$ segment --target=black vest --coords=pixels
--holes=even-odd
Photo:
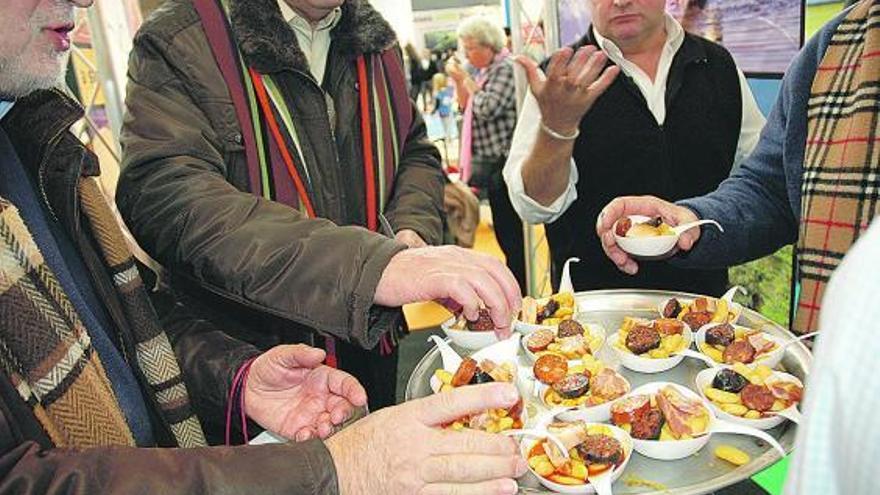
[[[581,121],[580,134],[573,151],[579,174],[577,188],[578,198],[559,219],[546,227],[555,274],[568,257],[580,257],[582,262],[572,266],[573,283],[577,290],[620,288],[666,289],[720,295],[727,287],[727,270],[683,270],[662,262],[640,262],[639,273],[633,277],[620,272],[604,253],[595,231],[596,219],[602,208],[615,197],[630,195],[652,195],[671,201],[702,195],[714,190],[729,174],[734,161],[742,120],[742,98],[736,66],[730,54],[719,45],[688,34],[674,58],[667,81],[666,98],[667,115],[663,125],[658,125],[634,81],[622,73]],[[574,47],[595,43],[590,30]]]

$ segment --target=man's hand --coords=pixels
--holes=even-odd
[[[607,56],[593,46],[585,46],[574,52],[568,46],[557,51],[551,58],[545,75],[534,61],[525,56],[519,56],[515,59],[525,70],[531,91],[539,106],[543,123],[556,132],[564,134],[573,134],[578,128],[581,120],[599,96],[603,94],[615,79],[620,70],[617,66],[605,67]]]
[[[336,434],[326,442],[336,467],[341,495],[381,494],[386,495],[426,495],[454,493],[458,495],[515,494],[518,488],[515,479],[527,471],[526,461],[519,455],[516,443],[511,439],[500,435],[468,430],[458,432],[441,430],[440,426],[465,416],[494,408],[510,408],[520,399],[515,387],[509,384],[494,383],[460,388],[378,411]]]
[[[395,234],[395,238],[396,240],[405,244],[411,248],[417,248],[424,247],[428,246],[426,242],[413,230],[409,229],[402,229]]]
[[[486,306],[496,327],[496,333],[502,338],[509,336],[512,318],[520,309],[522,298],[517,281],[504,264],[491,256],[453,246],[442,246],[403,250],[394,256],[383,272],[375,293],[374,302],[379,305],[395,307],[409,303],[439,299],[451,299],[462,306],[465,318],[476,321],[480,307]]]
[[[602,210],[597,220],[596,230],[606,254],[623,272],[632,275],[636,274],[638,270],[638,264],[616,244],[613,229],[614,224],[618,219],[631,215],[642,215],[652,217],[661,216],[666,223],[673,226],[699,220],[696,214],[690,209],[650,196],[631,197],[618,197],[613,200]],[[680,236],[677,247],[685,251],[690,250],[700,237],[701,229],[695,228],[687,231]]]
[[[345,372],[321,365],[326,356],[323,350],[303,345],[281,345],[273,348],[258,357],[251,366],[244,393],[246,414],[263,427],[292,440],[301,441],[316,437],[327,438],[335,426],[340,425],[350,417],[354,409],[365,405],[367,401],[366,392],[354,377]]]

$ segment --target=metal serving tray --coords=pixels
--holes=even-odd
[[[750,437],[727,434],[714,434],[707,446],[693,456],[678,461],[661,461],[648,458],[634,452],[633,457],[626,470],[613,487],[615,495],[654,493],[666,495],[690,495],[710,493],[748,478],[780,459],[778,453],[761,441]],[[670,297],[690,300],[697,296],[688,293],[636,290],[607,290],[576,293],[580,321],[601,323],[609,335],[617,330],[625,316],[657,318],[657,304]],[[629,380],[633,388],[653,381],[670,381],[695,389],[694,378],[706,366],[697,360],[685,358],[681,364],[665,372],[654,374],[643,374],[620,367],[620,373]],[[428,382],[434,371],[442,367],[438,350],[434,347],[419,362],[408,380],[405,396],[407,400],[432,394]],[[787,372],[803,380],[809,372],[812,357],[806,346],[799,342],[788,346],[780,366]],[[739,324],[786,337],[795,337],[789,331],[754,311],[745,308]],[[732,445],[748,453],[753,460],[744,466],[735,467],[715,457],[713,451],[720,444]],[[787,421],[767,432],[776,438],[789,453],[795,440],[796,426]],[[533,475],[529,474],[520,480],[521,494],[553,494],[544,488]],[[611,366],[619,365],[619,361],[607,343],[597,356]],[[633,484],[633,480],[646,480],[666,486],[660,491]],[[528,406],[533,418],[547,410],[533,399]],[[521,366],[531,366],[522,352],[520,356]],[[458,349],[462,355],[467,355],[468,351]]]

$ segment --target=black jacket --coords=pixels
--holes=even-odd
[[[571,266],[573,283],[578,290],[633,288],[680,290],[719,296],[727,286],[727,269],[707,270],[687,270],[656,262],[642,262],[638,275],[632,276],[623,273],[605,256],[594,228],[600,210],[615,197],[630,195],[653,195],[671,201],[702,195],[711,191],[728,176],[734,161],[742,121],[742,104],[738,74],[733,59],[723,47],[687,33],[682,45],[673,59],[666,87],[666,117],[662,126],[658,124],[634,81],[621,73],[580,122],[580,136],[574,146],[573,155],[578,167],[577,199],[558,220],[546,226],[553,262],[558,270],[568,257],[579,257],[585,262]],[[574,46],[596,44],[591,31]]]

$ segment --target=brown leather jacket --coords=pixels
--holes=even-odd
[[[354,55],[396,49],[394,33],[382,17],[363,0],[345,0],[339,24],[334,28],[323,86],[316,82],[291,28],[283,21],[276,0],[230,0],[230,24],[246,65],[272,74],[282,89],[297,128],[319,218],[314,220],[281,203],[266,200],[251,194],[241,131],[227,86],[218,68],[199,18],[190,0],[169,0],[145,22],[135,39],[130,63],[123,134],[123,169],[116,199],[124,219],[141,246],[170,272],[172,286],[206,308],[209,315],[236,335],[263,348],[282,342],[303,341],[316,329],[366,348],[374,347],[382,335],[397,328],[403,318],[399,309],[373,306],[374,291],[390,258],[405,246],[361,227],[364,222],[362,166]],[[392,196],[384,212],[395,230],[414,229],[430,245],[442,241],[443,179],[437,148],[427,140],[425,124],[417,112],[402,149]]]
[[[33,414],[31,407],[23,402],[7,375],[0,373],[0,493],[31,494],[123,494],[127,493],[188,494],[224,493],[233,494],[335,494],[338,490],[334,463],[321,441],[292,445],[217,447],[194,449],[175,448],[172,435],[157,413],[153,402],[146,400],[157,442],[161,448],[101,447],[82,451],[55,448]],[[90,247],[95,245],[88,226],[80,212],[76,185],[80,176],[94,176],[99,173],[97,159],[67,133],[69,126],[82,115],[80,107],[57,91],[35,93],[18,101],[12,110],[0,123],[49,209],[78,246],[98,296],[114,291],[106,267],[95,261],[101,259]],[[216,431],[224,425],[223,411],[233,374],[243,361],[259,352],[251,346],[233,339],[203,319],[196,318],[180,302],[172,301],[166,307],[165,328],[173,344],[196,411],[206,432]],[[122,337],[121,341],[130,343],[133,339]]]

